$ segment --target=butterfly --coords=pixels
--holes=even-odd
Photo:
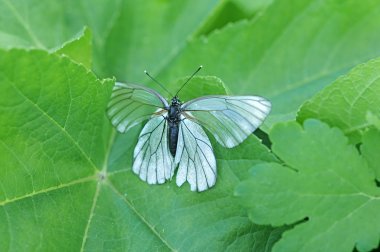
[[[139,136],[133,155],[134,159],[132,169],[142,180],[150,184],[161,184],[173,178],[177,166],[176,183],[179,187],[187,181],[192,191],[204,191],[215,185],[217,176],[216,160],[211,143],[203,128],[207,129],[215,138],[218,143],[225,147],[230,148],[237,146],[242,142],[260,126],[271,110],[271,103],[264,98],[257,96],[244,96],[210,95],[183,102],[179,99],[178,95],[181,90],[202,67],[201,65],[187,80],[169,102],[164,97],[154,90],[140,85],[121,83],[117,82],[113,89],[107,109],[107,114],[112,124],[119,132],[123,133],[148,119]],[[148,76],[170,94],[166,88],[145,71]]]

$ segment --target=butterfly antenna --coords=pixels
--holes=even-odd
[[[162,88],[170,95],[173,97],[174,97],[171,93],[171,92],[166,89],[164,85],[163,85],[154,78],[145,70],[144,73],[157,84]]]
[[[179,93],[188,82],[201,70],[203,66],[201,66],[203,65],[199,66],[197,70],[190,76],[182,86],[177,92],[175,96],[177,96]]]

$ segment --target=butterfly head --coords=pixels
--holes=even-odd
[[[179,106],[183,103],[179,100],[178,96],[174,96],[171,100],[171,106]]]

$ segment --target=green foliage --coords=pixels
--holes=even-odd
[[[355,147],[348,144],[348,140],[338,128],[330,128],[325,124],[310,118],[305,122],[303,128],[295,122],[277,124],[270,133],[274,152],[285,164],[267,163],[255,166],[250,172],[250,179],[238,186],[236,193],[249,210],[249,216],[255,222],[261,224],[268,224],[276,226],[299,222],[293,229],[285,233],[280,241],[274,247],[274,251],[350,251],[356,245],[360,251],[367,251],[378,246],[378,231],[380,227],[380,191],[376,184],[373,170],[368,167],[366,160],[361,157]],[[364,146],[369,147],[370,143],[364,142]]]
[[[98,170],[103,168],[107,154],[106,149],[111,128],[104,114],[104,108],[107,104],[113,81],[100,81],[83,67],[73,63],[70,59],[41,51],[10,50],[6,51],[0,50],[0,92],[2,96],[0,110],[0,155],[1,165],[0,174],[1,180],[0,187],[1,223],[6,225],[0,225],[0,250],[53,250],[59,248],[74,250],[80,248],[96,188]]]
[[[319,0],[250,1],[246,0],[205,1],[127,0],[40,1],[4,0],[0,5],[0,251],[7,251],[145,251],[271,251],[352,251],[354,247],[360,251],[367,251],[377,247],[379,242],[380,193],[374,179],[380,180],[380,112],[379,108],[380,42],[380,6],[376,0],[353,1]],[[188,185],[178,188],[173,181],[155,187],[142,182],[131,170],[132,154],[141,125],[124,134],[115,133],[104,114],[114,81],[145,84],[169,96],[142,73],[146,69],[173,93],[199,65],[205,66],[195,79],[180,92],[182,101],[206,94],[256,94],[267,98],[273,103],[273,110],[258,136],[263,137],[268,132],[272,144],[264,138],[265,146],[254,134],[233,150],[224,148],[211,138],[218,164],[218,179],[215,187],[203,193],[190,192]]]
[[[209,75],[215,75],[222,79],[234,94],[258,94],[270,99],[273,105],[273,109],[266,123],[270,126],[279,121],[293,119],[300,105],[318,91],[354,66],[369,59],[380,56],[379,42],[380,35],[377,31],[380,20],[380,6],[377,1],[298,1],[279,1],[267,8],[266,12],[258,19],[238,22],[227,26],[222,31],[216,31],[208,36],[192,40],[168,65],[164,70],[164,79],[169,81],[177,76],[188,75],[189,70],[200,64],[205,65],[204,74]]]
[[[75,38],[70,41],[66,42],[61,48],[56,51],[58,54],[67,55],[73,60],[79,63],[82,63],[85,67],[90,68],[91,68],[92,64],[92,38],[91,31],[87,28],[86,28],[78,34]]]
[[[324,89],[303,105],[298,115],[298,120],[301,122],[307,118],[317,118],[326,122],[331,125],[341,128],[345,133],[351,137],[353,142],[360,142],[361,134],[366,128],[376,125],[369,117],[380,117],[380,59],[376,59],[356,67],[346,75],[341,77],[329,86]]]
[[[380,157],[379,153],[380,149],[379,145],[380,141],[380,133],[379,131],[374,129],[369,129],[371,130],[366,131],[363,136],[363,144],[361,147],[361,151],[363,155],[367,161],[370,168],[375,172],[377,181],[380,181]]]
[[[182,101],[187,101],[199,97],[199,93],[202,93],[204,95],[213,95],[217,94],[220,95],[224,95],[229,93],[227,88],[224,84],[222,80],[217,77],[213,76],[194,76],[191,81],[191,86],[190,83],[186,84],[179,94]],[[188,79],[191,76],[186,76],[188,77],[178,79],[176,82],[176,86],[180,88]]]

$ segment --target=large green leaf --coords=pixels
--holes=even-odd
[[[317,118],[326,122],[330,125],[341,128],[354,142],[359,142],[361,133],[367,128],[374,125],[367,119],[369,113],[373,116],[380,117],[380,59],[376,59],[356,67],[346,75],[341,77],[332,84],[324,89],[302,106],[297,119],[301,122],[308,118]]]
[[[0,250],[52,250],[65,247],[70,250],[80,247],[96,190],[99,170],[106,168],[107,148],[111,129],[104,113],[104,109],[109,98],[112,81],[100,81],[83,67],[72,62],[68,58],[48,54],[42,51],[28,51],[12,50],[8,52],[0,50],[0,164],[0,187],[1,223]]]
[[[186,185],[179,189],[174,182],[153,186],[141,181],[131,170],[132,151],[139,132],[139,127],[120,137],[112,144],[116,136],[104,114],[113,81],[100,81],[83,66],[61,56],[40,51],[11,50],[0,52],[0,161],[1,165],[0,172],[0,250],[20,251],[25,250],[61,251],[86,250],[149,250],[218,250],[255,249],[265,251],[278,239],[282,230],[252,224],[232,194],[234,186],[247,175],[247,170],[252,164],[276,160],[256,137],[252,137],[243,144],[247,147],[245,152],[216,150],[218,161],[218,179],[217,186],[205,193],[193,193]],[[204,77],[214,91],[223,90],[220,80],[214,77]],[[190,94],[200,88],[191,85],[186,92]],[[250,147],[255,151],[248,155]]]
[[[367,251],[376,247],[379,241],[380,217],[380,189],[376,186],[374,172],[367,165],[354,146],[348,145],[348,140],[338,128],[331,129],[327,125],[312,119],[305,121],[303,128],[295,122],[283,123],[275,126],[270,134],[275,154],[284,162],[285,166],[275,163],[260,164],[251,169],[249,180],[238,186],[236,193],[242,200],[243,204],[248,207],[250,217],[255,223],[275,225],[275,226],[301,222],[292,229],[284,233],[282,238],[274,247],[274,251],[351,251],[355,246],[360,251]]]
[[[133,151],[141,128],[137,128],[117,137],[113,146],[109,160],[109,175],[112,191],[128,204],[132,206],[137,214],[141,216],[159,237],[163,240],[164,246],[168,246],[169,250],[200,250],[206,248],[213,251],[223,250],[228,248],[232,251],[239,249],[248,250],[254,248],[259,251],[267,251],[279,237],[284,228],[275,229],[263,226],[252,225],[245,216],[245,212],[238,204],[232,193],[235,186],[247,176],[247,171],[253,164],[265,161],[276,161],[275,157],[262,145],[258,139],[252,136],[244,142],[240,149],[228,150],[217,145],[216,141],[212,141],[217,159],[218,171],[217,185],[209,191],[202,193],[190,192],[188,183],[178,189],[174,181],[161,185],[151,186],[140,180],[131,170]],[[199,88],[196,84],[202,81],[209,84],[202,87],[205,92],[224,93],[221,81],[214,77],[197,77],[193,85],[187,86],[183,97],[190,99]],[[101,226],[95,226],[92,232],[97,233]],[[182,83],[183,79],[177,82]]]

